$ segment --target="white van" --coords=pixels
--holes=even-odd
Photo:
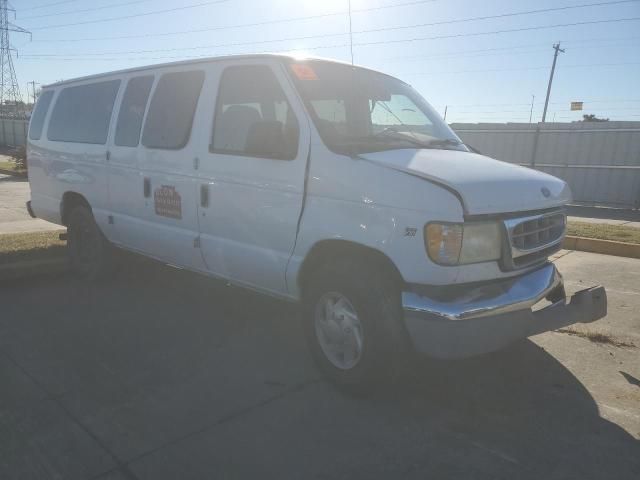
[[[546,174],[472,153],[421,96],[406,83],[380,72],[333,61],[264,55],[213,58],[138,68],[57,83],[44,88],[31,119],[28,138],[29,179],[32,195],[29,208],[33,215],[68,227],[68,249],[72,269],[86,278],[96,278],[108,269],[113,245],[244,287],[303,304],[310,346],[319,365],[336,383],[363,383],[400,349],[410,348],[440,358],[458,358],[494,351],[518,339],[578,322],[591,322],[606,315],[606,294],[603,287],[588,288],[567,300],[562,278],[548,257],[560,248],[567,221],[563,207],[571,198],[567,183]],[[551,304],[537,309],[545,298]]]

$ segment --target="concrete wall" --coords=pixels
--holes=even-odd
[[[0,145],[17,146],[26,144],[28,125],[28,121],[23,119],[5,118],[0,117]]]
[[[575,201],[580,203],[630,208],[640,208],[640,122],[578,122],[574,123],[515,124],[451,124],[453,128],[465,142],[487,155],[505,161],[533,167],[561,178],[568,182],[572,189]]]

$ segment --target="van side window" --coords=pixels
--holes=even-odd
[[[89,84],[64,88],[60,93],[53,109],[47,132],[47,139],[55,141],[98,144],[106,143],[112,111],[121,80],[110,80]]]
[[[33,140],[39,140],[41,136],[44,124],[44,121],[53,97],[53,91],[49,90],[41,94],[39,98],[31,119],[29,131],[29,138]]]
[[[132,78],[128,81],[119,112],[114,141],[115,145],[133,147],[137,146],[139,142],[142,123],[149,95],[154,78],[153,76],[149,75]]]
[[[192,126],[195,111],[204,79],[204,71],[185,71],[164,74],[159,80],[150,103],[142,137],[142,144],[148,148],[169,149],[179,149],[184,147],[188,142]]]
[[[295,158],[298,148],[299,129],[297,120],[276,77],[268,66],[240,66],[227,68],[224,72],[220,84],[214,122],[212,141],[210,152],[225,154],[289,160]]]

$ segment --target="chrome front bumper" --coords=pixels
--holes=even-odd
[[[411,291],[403,292],[402,301],[406,328],[417,350],[439,358],[462,358],[500,349],[519,339],[579,322],[591,322],[606,316],[607,300],[605,289],[601,286],[589,288],[576,293],[569,299],[565,297],[562,277],[553,264],[547,263],[543,267],[518,277],[472,286],[461,291],[427,294]],[[543,299],[550,299],[553,303],[534,312],[530,309]]]

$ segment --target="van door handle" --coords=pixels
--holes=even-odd
[[[151,183],[150,178],[146,177],[145,176],[143,183],[143,189],[144,197],[146,198],[150,197],[151,193]]]
[[[207,184],[201,184],[200,189],[200,203],[202,207],[207,208],[209,205],[209,185]]]

